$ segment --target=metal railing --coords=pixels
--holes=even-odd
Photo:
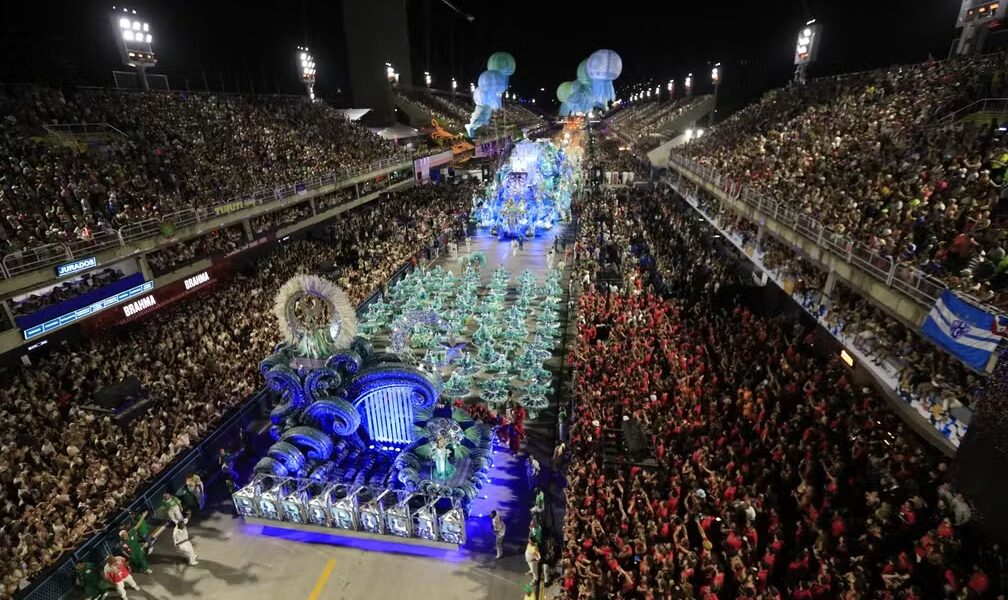
[[[111,135],[123,138],[127,138],[126,134],[108,123],[62,123],[60,124],[45,124],[42,126],[45,131],[53,135],[61,137],[69,136],[73,137],[82,136],[88,136]]]
[[[928,311],[946,288],[943,282],[914,267],[897,263],[889,256],[880,255],[876,250],[842,235],[812,218],[802,214],[780,202],[773,200],[718,173],[711,167],[700,164],[672,152],[669,157],[670,166],[675,165],[682,172],[686,172],[706,183],[715,187],[725,195],[749,205],[761,213],[787,226],[805,239],[891,288],[898,290]]]
[[[393,157],[380,160],[366,166],[331,172],[309,180],[262,189],[240,196],[217,201],[197,208],[188,208],[124,226],[115,231],[106,231],[94,234],[87,239],[61,243],[53,243],[8,254],[0,261],[0,274],[6,279],[75,259],[82,258],[110,248],[127,246],[134,242],[161,234],[162,228],[169,224],[173,229],[190,226],[228,213],[242,211],[255,206],[280,201],[342,183],[362,175],[373,174],[378,177],[378,171],[393,167],[412,168],[412,159]]]
[[[939,124],[944,125],[950,124],[956,122],[969,115],[984,112],[999,113],[1008,115],[1008,98],[986,98],[974,102],[970,104],[941,117],[938,121]]]

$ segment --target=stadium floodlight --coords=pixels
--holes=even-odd
[[[807,66],[817,58],[819,46],[818,41],[821,35],[821,25],[814,20],[816,19],[810,19],[799,32],[796,44],[794,63],[796,67],[794,78],[795,82],[801,84],[805,82]]]
[[[317,68],[312,54],[307,46],[298,46],[296,50],[296,57],[300,69],[301,79],[306,88],[307,94],[310,102],[315,102],[314,86],[316,79]]]
[[[391,63],[387,62],[385,64],[385,72],[386,78],[390,84],[394,85],[394,84],[398,83],[399,75],[396,71]]]
[[[674,79],[670,79],[667,85],[667,89],[670,98],[673,96],[674,92],[675,85],[674,84]]]
[[[135,10],[114,6],[111,17],[122,62],[126,65],[136,69],[140,83],[143,89],[149,89],[149,83],[146,76],[146,69],[155,65],[157,61],[152,46],[153,39],[150,24],[142,19]]]
[[[692,73],[689,73],[684,80],[684,84],[686,91],[687,96],[692,96],[693,81],[693,77]]]
[[[431,87],[432,82],[432,78],[429,72],[425,71],[424,73],[426,86],[429,88],[430,87]]]
[[[956,45],[956,55],[979,55],[984,49],[988,35],[992,32],[996,32],[1008,13],[1008,3],[1003,0],[962,0],[955,27],[962,30]]]

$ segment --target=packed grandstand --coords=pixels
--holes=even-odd
[[[914,268],[992,315],[995,331],[1008,307],[1007,114],[971,110],[976,101],[1008,95],[1008,56],[998,53],[822,77],[782,86],[695,136],[691,132],[714,105],[708,94],[620,103],[608,112],[550,122],[525,101],[505,103],[482,130],[493,149],[455,148],[430,134],[444,127],[458,143],[476,106],[470,95],[405,86],[388,92],[413,125],[435,121],[413,140],[390,140],[327,102],[286,95],[195,93],[22,85],[0,86],[0,253],[4,258],[5,327],[11,339],[0,399],[0,599],[30,594],[84,564],[73,552],[95,539],[118,539],[122,511],[264,387],[260,363],[282,343],[273,314],[276,291],[295,275],[324,274],[356,305],[390,297],[389,280],[410,271],[427,278],[434,265],[484,264],[463,249],[481,236],[470,210],[486,190],[517,139],[540,127],[556,140],[569,140],[571,127],[585,131],[586,147],[564,233],[551,232],[541,256],[564,277],[565,332],[543,444],[523,446],[525,414],[468,405],[470,415],[492,425],[502,455],[508,447],[528,456],[532,492],[546,491],[555,506],[534,505],[517,534],[531,572],[519,575],[526,598],[595,599],[998,598],[1008,594],[1008,557],[955,477],[955,452],[969,430],[969,414],[999,389],[985,369],[972,368],[889,306],[881,305],[854,281],[838,280],[817,260],[731,206],[741,185],[823,225],[824,236],[866,246],[886,264]],[[137,278],[171,285],[220,264],[220,279],[141,317],[63,325],[39,351],[27,351],[29,325],[65,306]],[[73,244],[72,260],[87,254],[90,241],[153,219],[167,224],[146,247],[120,238],[121,256],[63,280],[58,259]],[[170,215],[291,185],[293,200],[253,213],[244,205],[198,218],[230,218],[205,227],[175,226]],[[133,377],[144,397],[142,416],[123,422],[95,408],[106,391]],[[506,241],[489,260],[497,270],[536,239]],[[226,464],[216,492],[248,478],[251,465]],[[729,189],[681,183],[701,168],[715,171]],[[329,175],[331,188],[307,191],[297,183]],[[858,370],[840,360],[840,349],[868,359]],[[453,156],[433,168],[425,162],[436,152]],[[74,126],[102,124],[83,138]],[[485,536],[499,535],[496,521],[482,528]],[[633,173],[634,180],[604,177],[604,173]]]

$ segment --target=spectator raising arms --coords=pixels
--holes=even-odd
[[[781,317],[762,317],[746,304],[747,283],[685,203],[651,194],[634,192],[591,196],[583,202],[577,252],[580,271],[587,273],[587,287],[578,304],[578,337],[571,357],[574,416],[567,453],[569,462],[562,570],[563,599],[744,598],[943,598],[984,597],[974,586],[992,591],[1000,569],[996,553],[969,534],[969,508],[946,480],[947,465],[908,431],[872,391],[855,387],[846,368],[812,347],[809,332]],[[608,430],[619,429],[624,417],[634,417],[643,427],[657,465],[632,466],[607,460],[603,447]],[[599,275],[615,269],[623,275],[604,283]]]

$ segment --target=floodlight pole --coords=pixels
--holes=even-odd
[[[137,64],[135,67],[143,90],[148,91],[150,90],[149,83],[146,72],[147,65],[141,64]]]
[[[720,63],[717,63],[712,69],[711,75],[714,88],[713,99],[713,103],[709,118],[709,126],[713,126],[717,106],[720,84],[721,82]]]

